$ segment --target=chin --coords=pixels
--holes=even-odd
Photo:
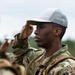
[[[37,44],[38,47],[44,47],[42,48],[46,47],[42,44]]]

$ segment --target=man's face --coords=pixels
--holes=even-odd
[[[34,33],[35,34],[35,38],[34,39],[39,47],[44,47],[45,48],[49,46],[51,46],[52,42],[54,38],[54,28],[52,24],[53,23],[39,23],[36,25],[36,29]]]

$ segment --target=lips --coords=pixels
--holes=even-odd
[[[37,42],[39,42],[41,40],[37,37],[36,37],[33,39]]]

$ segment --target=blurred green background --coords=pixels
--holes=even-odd
[[[75,40],[68,39],[64,41],[61,42],[68,45],[70,53],[74,56],[75,56]],[[38,48],[37,44],[36,43],[33,38],[34,37],[29,37],[29,42],[28,42],[32,48],[33,47]],[[7,51],[10,52],[14,51],[13,50],[13,49],[9,47]],[[0,45],[2,43],[0,40]]]
[[[75,40],[68,39],[64,41],[61,42],[68,45],[69,51],[74,57],[75,55]],[[31,47],[39,48],[38,47],[36,43],[32,37],[29,38],[29,43]]]

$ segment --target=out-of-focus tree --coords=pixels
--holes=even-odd
[[[29,37],[29,41],[28,42],[31,47],[33,47],[38,48],[37,44],[35,43],[37,42],[35,42],[33,37]]]
[[[67,44],[69,48],[70,53],[75,56],[75,40],[72,40],[68,39],[64,41],[61,42]],[[29,37],[28,39],[29,41],[28,42],[31,47],[38,48],[37,44],[35,43],[37,42],[35,42],[33,37]],[[12,52],[13,50],[10,46],[7,51],[8,52]],[[1,41],[0,44],[2,43]]]
[[[68,39],[62,42],[68,45],[68,48],[71,53],[71,54],[75,56],[75,40]]]

